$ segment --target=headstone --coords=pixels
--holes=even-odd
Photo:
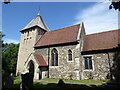
[[[23,74],[21,75],[22,79],[22,90],[32,90],[33,88],[33,79],[34,75],[31,73],[25,73],[27,74]]]
[[[12,87],[13,85],[13,80],[14,82],[13,78],[14,77],[6,73],[4,73],[2,79],[3,79],[2,83],[3,87],[8,88]]]
[[[58,86],[63,87],[65,87],[65,84],[63,80],[61,78],[58,82]]]

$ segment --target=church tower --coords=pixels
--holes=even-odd
[[[25,72],[25,68],[24,66],[27,61],[27,60],[30,56],[33,52],[34,54],[34,46],[38,39],[41,38],[42,34],[43,36],[45,32],[49,31],[49,29],[45,23],[44,22],[42,18],[38,12],[38,15],[27,24],[27,26],[26,26],[20,31],[21,33],[21,37],[19,50],[17,63],[17,67],[16,74],[18,75]]]

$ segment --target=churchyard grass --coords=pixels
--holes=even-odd
[[[85,90],[87,90],[89,87],[89,89],[96,88],[101,88],[101,85],[85,85],[71,84],[65,84],[65,86],[64,87],[60,86],[60,88],[57,83],[45,82],[34,82],[34,86],[33,84],[34,88],[33,90],[35,89],[35,90],[40,88],[51,89],[49,88],[53,89],[51,88],[55,89],[53,88],[57,89],[56,88],[59,90],[63,89],[61,90],[67,90],[71,88],[79,88]],[[17,79],[18,80],[14,80],[14,85],[13,89],[17,90],[18,89],[20,85],[21,81]],[[15,89],[16,87],[17,89]]]
[[[77,82],[90,83],[105,83],[109,81],[107,80],[72,80],[66,79],[62,79],[64,82]],[[53,78],[55,79],[51,78],[45,78],[40,80],[51,81],[59,81],[60,79],[56,78],[58,79]],[[20,78],[21,78],[19,75],[17,78],[16,76],[14,82],[16,83],[20,82]]]
[[[79,84],[74,84],[70,83],[72,84],[66,83],[65,84],[64,86],[58,86],[58,81],[61,79],[57,79],[45,78],[47,79],[42,79],[42,83],[41,81],[34,81],[34,86],[33,84],[34,88],[33,90],[36,90],[41,88],[50,89],[50,88],[53,89],[55,88],[56,90],[56,88],[60,90],[62,89],[63,90],[67,90],[71,88],[80,88],[81,90],[94,89],[101,89],[102,87],[102,85],[90,85],[90,84],[88,85],[84,84],[85,85]],[[92,80],[65,80],[63,79],[64,82],[80,82],[83,83],[81,82],[90,83],[105,83],[108,81],[104,81]],[[13,85],[12,90],[19,90],[21,82],[21,81],[20,77],[16,77],[14,81],[14,87]],[[56,81],[56,83],[50,82],[49,81]],[[44,81],[48,81],[48,82],[44,82]],[[7,90],[9,89],[5,89],[3,90]]]
[[[107,80],[75,80],[63,79],[64,82],[79,82],[83,83],[81,82],[86,83],[105,83],[109,81]],[[52,81],[59,81],[60,79],[47,78],[41,80]]]

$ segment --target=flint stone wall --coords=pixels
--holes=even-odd
[[[90,54],[89,56],[92,56],[93,69],[91,70],[85,70],[84,63],[84,57],[83,60],[82,59],[83,62],[83,73],[82,71],[83,75],[83,79],[90,79],[99,80],[103,80],[110,79],[110,75],[111,71],[110,73],[110,68],[112,68],[113,64],[114,52],[110,53],[109,54],[109,59],[108,57],[108,53],[104,53],[94,54]],[[83,55],[82,57],[88,56],[89,55]]]
[[[64,46],[50,47],[48,51],[48,48],[38,49],[34,51],[37,53],[39,53],[44,56],[45,59],[48,64],[48,57],[49,59],[49,78],[54,78],[69,79],[77,79],[75,78],[79,77],[79,72],[75,70],[77,66],[78,70],[79,69],[78,66],[79,68],[79,63],[77,63],[79,61],[79,58],[75,63],[75,56],[79,56],[74,54],[78,54],[80,53],[75,53],[76,47],[76,45],[67,45],[69,46]],[[52,63],[51,58],[51,53],[52,49],[53,49],[55,48],[58,52],[58,66],[51,66],[51,61]],[[69,61],[68,58],[68,52],[69,48],[72,52],[72,61]],[[76,66],[76,63],[78,64]]]

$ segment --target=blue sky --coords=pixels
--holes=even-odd
[[[40,5],[40,13],[43,19],[47,25],[50,29],[51,30],[53,30],[65,27],[83,22],[84,22],[86,31],[87,34],[104,31],[116,29],[118,28],[118,12],[113,9],[109,11],[109,7],[110,3],[108,2],[74,2],[76,3],[70,2],[55,2],[33,2],[13,2],[9,4],[2,4],[2,28],[3,32],[6,36],[3,39],[4,41],[9,43],[11,42],[18,43],[20,39],[20,33],[19,31],[23,29],[37,14]]]

